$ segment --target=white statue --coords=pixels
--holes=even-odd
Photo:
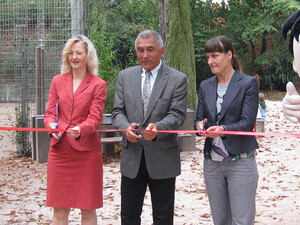
[[[300,10],[299,10],[287,19],[283,25],[281,30],[283,38],[286,39],[287,37],[287,32],[291,29],[291,33],[289,43],[289,51],[294,55],[293,67],[294,71],[300,76],[300,44],[299,40],[300,34]],[[282,108],[285,118],[289,120],[294,123],[300,123],[300,96],[296,90],[295,86],[292,82],[288,82],[286,88],[287,92],[282,102]]]

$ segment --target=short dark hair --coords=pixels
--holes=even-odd
[[[293,56],[293,43],[294,37],[299,43],[300,25],[300,10],[299,10],[296,12],[285,21],[282,27],[281,32],[282,35],[284,39],[286,39],[288,31],[291,30],[291,33],[289,43],[289,50]]]

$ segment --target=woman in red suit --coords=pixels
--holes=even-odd
[[[106,82],[98,77],[98,59],[95,48],[89,39],[82,35],[77,35],[67,41],[62,53],[62,59],[61,74],[54,77],[51,84],[47,109],[44,118],[45,127],[53,129],[57,127],[63,129],[63,132],[56,133],[54,132],[50,133],[50,148],[48,157],[47,180],[47,196],[46,205],[53,208],[53,224],[68,224],[68,220],[70,208],[81,208],[82,224],[97,224],[97,220],[96,209],[102,207],[103,203],[102,197],[103,175],[103,168],[100,135],[95,131],[99,128],[105,106],[106,96]]]

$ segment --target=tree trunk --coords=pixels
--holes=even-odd
[[[190,17],[190,9],[189,0],[160,0],[159,2],[160,16],[159,14],[160,26],[160,32],[163,39],[166,44],[166,52],[164,56],[164,63],[186,74],[188,78],[188,104],[187,106],[189,109],[196,110],[197,104],[196,79],[195,58],[194,47]]]

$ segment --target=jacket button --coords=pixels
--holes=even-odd
[[[69,108],[72,108],[72,105],[69,105]]]
[[[67,124],[69,124],[69,121],[67,121]]]

